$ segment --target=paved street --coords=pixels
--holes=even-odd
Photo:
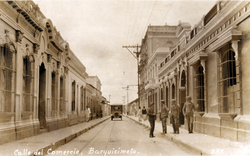
[[[58,148],[53,151],[49,149],[49,153],[55,155],[61,155],[60,152],[61,150],[63,152],[72,151],[72,154],[67,155],[77,155],[79,150],[79,155],[191,155],[191,153],[185,149],[180,148],[175,144],[165,139],[158,135],[154,138],[148,138],[149,131],[145,128],[137,124],[133,121],[129,119],[124,117],[122,121],[118,120],[112,121],[108,120],[97,126],[90,131],[84,133],[70,142]]]

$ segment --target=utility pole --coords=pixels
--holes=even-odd
[[[138,86],[136,85],[127,85],[127,87],[122,87],[123,90],[124,88],[127,92],[127,105],[129,102],[129,95],[128,94],[129,86]]]
[[[127,49],[137,60],[137,66],[138,70],[137,68],[138,78],[138,106],[140,106],[140,102],[139,87],[139,58],[141,51],[140,53],[139,48],[141,48],[141,45],[140,47],[137,43],[137,45],[127,46],[122,46],[122,47]],[[132,52],[131,51],[129,48],[136,48],[136,51]]]

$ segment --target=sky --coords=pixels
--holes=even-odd
[[[102,84],[102,95],[109,100],[111,104],[118,103],[124,104],[133,101],[138,97],[137,90],[137,86],[138,81],[137,76],[137,61],[128,50],[121,47],[124,45],[140,45],[141,41],[144,37],[149,24],[154,25],[178,25],[179,21],[190,23],[192,27],[201,20],[202,16],[208,12],[216,2],[215,0],[206,1],[202,0],[193,1],[189,0],[177,0],[173,1],[167,0],[95,0],[34,0],[35,3],[39,5],[40,9],[47,18],[51,19],[53,24],[60,33],[64,40],[68,42],[71,49],[83,64],[86,68],[88,75],[93,76],[98,76]],[[128,87],[128,91],[123,88]],[[132,52],[136,49],[130,49]]]

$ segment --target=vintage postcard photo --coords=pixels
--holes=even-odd
[[[250,1],[246,0],[12,0],[0,0],[0,156],[63,156],[134,156],[211,155],[228,155],[241,156],[250,155],[250,55]]]

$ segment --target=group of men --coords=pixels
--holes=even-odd
[[[189,133],[193,133],[193,113],[195,109],[197,109],[198,106],[191,102],[191,98],[192,97],[188,96],[182,110],[181,110],[179,105],[177,105],[175,100],[172,100],[172,105],[170,109],[166,106],[165,101],[162,100],[161,103],[161,107],[160,118],[162,122],[163,135],[167,133],[167,119],[170,113],[170,121],[172,124],[174,132],[174,134],[179,134],[179,122],[180,110],[183,114],[185,116],[188,123],[188,129]],[[147,113],[151,128],[150,131],[149,136],[150,138],[154,137],[154,133],[153,135],[155,125],[156,115],[155,111],[154,110],[154,103],[151,103],[147,111]]]

